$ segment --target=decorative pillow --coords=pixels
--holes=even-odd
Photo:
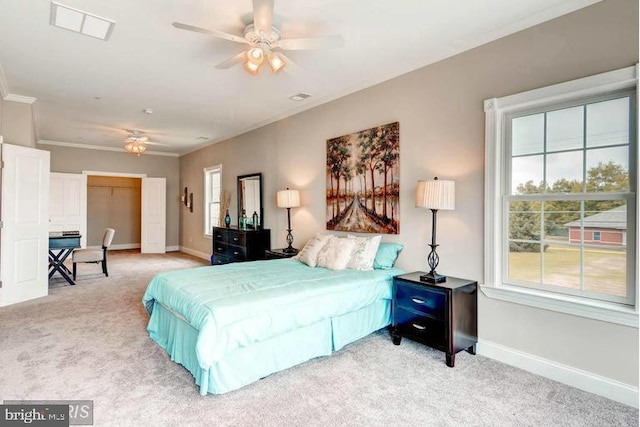
[[[355,239],[342,238],[331,235],[318,255],[317,264],[318,267],[324,267],[333,270],[342,270],[346,269],[349,262],[355,245]]]
[[[301,251],[295,256],[292,258],[298,260],[304,263],[310,267],[316,267],[317,263],[318,254],[322,248],[326,243],[331,236],[327,234],[318,234],[313,238],[309,240]]]
[[[372,270],[373,268],[374,259],[381,241],[382,236],[380,235],[369,237],[362,237],[349,235],[348,238],[355,240],[355,245],[348,264],[347,268],[364,271]]]
[[[373,266],[374,269],[389,269],[393,267],[400,251],[403,249],[403,245],[396,243],[384,243],[384,242],[379,245],[374,261]]]

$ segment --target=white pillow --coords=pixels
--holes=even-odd
[[[378,235],[370,237],[362,237],[349,235],[348,238],[354,240],[355,244],[351,257],[348,263],[347,268],[364,271],[373,270],[374,261],[382,236]]]
[[[317,264],[318,267],[324,267],[333,270],[342,270],[346,269],[352,254],[355,243],[355,239],[342,238],[331,235],[318,255]]]
[[[292,258],[298,260],[302,262],[311,267],[316,267],[318,255],[320,251],[325,244],[329,240],[330,235],[326,234],[318,234],[313,238],[309,240],[301,251],[295,256]]]

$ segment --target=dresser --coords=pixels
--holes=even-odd
[[[225,228],[223,227],[213,227],[213,235],[212,254],[211,261],[212,265],[217,264],[225,264],[235,262],[261,260],[265,259],[265,251],[270,248],[270,229],[252,230],[241,230],[236,227]]]
[[[394,277],[392,306],[393,320],[391,333],[394,344],[399,345],[403,336],[445,352],[447,366],[454,367],[456,353],[465,350],[474,355],[477,341],[477,282],[448,276],[446,282],[435,284],[419,281],[423,272],[415,272]]]

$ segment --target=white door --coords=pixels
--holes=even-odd
[[[86,210],[87,202],[87,176],[83,174],[57,173],[50,173],[49,218],[49,231],[78,231],[81,235],[81,247],[86,248],[87,220]]]
[[[142,178],[142,204],[141,209],[142,213],[141,232],[141,253],[165,253],[166,243],[166,178]]]
[[[48,295],[48,215],[50,152],[2,143],[0,138],[1,153],[3,164],[1,179],[1,197],[0,218],[2,225],[0,232],[0,306],[3,306]]]

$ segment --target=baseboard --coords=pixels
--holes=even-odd
[[[596,394],[638,409],[639,389],[636,387],[553,361],[506,347],[492,342],[481,340],[477,345],[477,353],[504,363],[588,392]]]
[[[210,260],[210,258],[211,254],[198,251],[195,250],[184,246],[179,246],[179,250],[185,253],[198,257],[206,260]]]
[[[180,251],[180,247],[176,245],[177,246],[168,246],[165,248],[166,252]]]

